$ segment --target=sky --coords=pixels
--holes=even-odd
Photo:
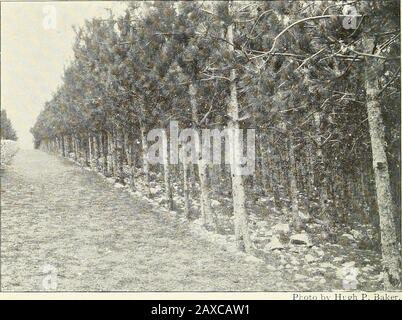
[[[34,124],[37,116],[43,107],[45,102],[49,100],[60,84],[64,68],[72,58],[72,47],[75,35],[72,25],[80,26],[84,24],[85,20],[94,17],[106,17],[108,14],[105,8],[110,8],[117,14],[123,12],[126,6],[124,2],[76,1],[72,2],[1,2],[1,108],[6,110],[7,115],[16,131],[19,139],[20,148],[33,148],[33,138],[29,131]]]

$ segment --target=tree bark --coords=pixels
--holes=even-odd
[[[91,133],[89,133],[88,136],[88,150],[89,154],[88,155],[89,166],[92,167],[93,157],[93,142]]]
[[[325,161],[322,148],[322,143],[321,120],[321,111],[317,109],[314,115],[314,121],[316,132],[316,160],[317,162],[316,169],[318,181],[317,180],[318,185],[320,206],[320,214],[321,218],[325,220],[328,226],[331,222],[331,218],[328,211],[328,191],[327,187],[328,185],[327,174],[326,170]]]
[[[299,214],[298,191],[297,181],[296,168],[295,150],[294,135],[291,129],[288,129],[288,125],[287,127],[288,139],[287,138],[288,144],[288,153],[289,169],[288,173],[290,189],[291,204],[293,220],[296,229],[299,230],[302,228],[302,222]]]
[[[234,217],[235,238],[238,249],[248,252],[253,251],[253,246],[250,238],[246,205],[245,193],[243,177],[239,170],[238,166],[240,163],[240,148],[241,144],[238,135],[234,134],[230,142],[230,146],[232,157],[230,167],[232,186],[233,207]],[[234,133],[239,131],[239,110],[237,94],[237,71],[233,66],[230,70],[230,99],[228,107],[228,114],[230,119],[228,125],[228,129]],[[230,22],[226,31],[227,42],[229,43],[228,48],[230,52],[234,53],[234,48],[233,44],[234,38],[234,23]],[[232,16],[232,1],[228,1],[228,8],[229,16]]]
[[[62,150],[62,156],[65,157],[66,157],[65,144],[64,135],[61,136]]]
[[[378,62],[373,59],[367,61],[365,83],[367,110],[373,162],[373,166],[375,178],[378,210],[379,212],[381,236],[381,245],[384,271],[385,271],[384,281],[385,289],[400,289],[401,285],[401,262],[400,249],[398,244],[394,219],[394,214],[396,209],[392,197],[388,164],[385,146],[385,132],[378,95],[380,91],[379,86],[379,76],[376,71]],[[373,39],[365,37],[365,48],[374,48]]]
[[[208,169],[206,161],[202,156],[201,147],[200,145],[196,145],[196,151],[198,174],[200,182],[200,194],[201,214],[203,223],[205,227],[211,227],[216,228],[214,218],[213,220],[211,205],[210,206],[209,189],[207,175],[207,171]],[[191,80],[189,87],[190,102],[192,109],[192,120],[196,129],[199,134],[200,132],[198,125],[199,121],[198,112],[198,104],[196,96],[197,92],[197,88],[195,83]]]
[[[143,170],[147,191],[149,196],[151,196],[150,187],[150,182],[149,167],[148,158],[147,160],[148,147],[145,135],[145,127],[144,127],[142,122],[140,120],[141,146],[142,144],[142,154],[143,162],[142,160]]]
[[[188,171],[187,162],[185,161],[184,160],[182,164],[183,166],[183,188],[184,202],[184,206],[185,214],[188,220],[190,217],[190,201],[189,190],[188,175]]]
[[[108,163],[109,167],[108,170],[111,176],[114,176],[115,174],[115,163],[114,146],[113,129],[111,134],[109,131],[107,134],[107,138],[108,158]]]
[[[165,195],[169,210],[173,210],[174,209],[173,200],[173,195],[171,183],[171,176],[170,171],[169,156],[168,145],[167,136],[165,136],[162,142],[163,144],[163,161],[164,175]]]
[[[109,172],[108,167],[109,169],[108,156],[108,135],[106,131],[102,131],[101,136],[101,141],[103,160],[103,174],[106,176],[108,176]]]
[[[116,176],[116,182],[124,185],[125,184],[124,177],[124,172],[123,168],[124,162],[124,157],[123,136],[123,132],[122,130],[118,125],[115,130],[115,154]]]

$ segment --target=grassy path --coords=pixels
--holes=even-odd
[[[169,213],[156,211],[145,201],[113,187],[95,173],[84,170],[69,162],[36,150],[20,150],[11,167],[1,173],[1,289],[7,291],[41,291],[46,289],[46,265],[57,275],[57,290],[64,291],[76,290],[81,291],[251,291],[296,290],[298,285],[281,280],[280,272],[269,270],[263,263],[249,262],[222,250],[213,244],[190,236],[187,226],[173,217],[164,219]]]

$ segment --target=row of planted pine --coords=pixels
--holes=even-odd
[[[210,203],[217,201],[232,214],[236,242],[239,248],[248,251],[253,249],[249,234],[248,218],[258,204],[267,218],[274,212],[282,214],[295,230],[307,230],[311,221],[321,225],[323,240],[336,239],[336,234],[356,223],[374,225],[382,237],[376,243],[381,247],[391,286],[401,281],[397,274],[399,257],[397,244],[400,239],[400,179],[399,172],[400,154],[399,70],[399,1],[358,1],[357,11],[371,18],[362,20],[356,29],[345,27],[341,4],[334,1],[255,1],[245,2],[217,2],[171,2],[129,3],[125,14],[104,19],[93,19],[77,30],[73,61],[64,72],[62,85],[46,105],[32,131],[36,145],[74,159],[134,188],[144,184],[143,193],[150,195],[155,188],[163,191],[164,205],[177,211],[179,197],[186,216],[199,215],[207,228],[219,229],[219,215]],[[171,121],[178,121],[180,129],[191,128],[199,133],[204,129],[256,129],[255,174],[243,176],[238,174],[233,166],[225,163],[210,165],[199,157],[195,164],[169,164],[168,154],[163,154],[163,163],[154,166],[147,161],[147,154],[152,142],[147,140],[147,134],[154,128],[168,128]],[[233,140],[231,148],[240,150],[240,140]]]

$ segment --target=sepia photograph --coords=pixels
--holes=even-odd
[[[265,293],[295,300],[320,299],[398,300],[402,298],[401,221],[401,47],[400,0],[314,1],[227,1],[1,1],[1,140],[0,289],[2,293],[246,293]],[[248,305],[226,305],[218,311],[227,314],[249,314]],[[156,304],[153,315],[184,314],[186,309],[170,309]],[[198,312],[219,312],[200,306]],[[324,291],[327,295],[310,295]]]

